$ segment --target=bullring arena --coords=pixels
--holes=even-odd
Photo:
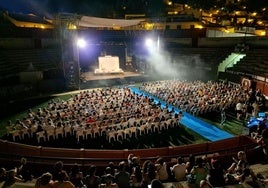
[[[111,32],[101,32],[100,40],[90,46],[85,56],[82,50],[77,54],[73,54],[61,65],[62,53],[73,51],[66,45],[59,50],[57,40],[42,38],[42,32],[39,33],[41,44],[32,43],[34,39],[24,36],[24,40],[14,38],[8,42],[4,39],[0,39],[1,44],[6,44],[1,51],[1,74],[3,109],[6,109],[1,116],[0,162],[2,168],[7,169],[7,175],[16,170],[21,181],[13,182],[15,187],[34,187],[37,178],[48,171],[55,176],[55,164],[60,161],[69,179],[74,166],[79,167],[80,180],[86,182],[92,171],[96,167],[95,175],[103,177],[108,167],[108,173],[114,176],[114,182],[120,184],[116,174],[121,171],[122,163],[129,176],[126,185],[133,187],[140,187],[151,184],[143,179],[148,174],[146,165],[151,164],[156,174],[152,179],[159,179],[165,187],[188,187],[187,175],[191,174],[190,158],[202,159],[205,166],[212,172],[214,161],[220,162],[225,179],[227,173],[233,173],[229,168],[239,152],[243,151],[252,173],[243,179],[236,182],[227,182],[217,187],[265,187],[264,180],[268,178],[266,145],[267,137],[266,119],[267,115],[266,97],[268,93],[266,81],[268,56],[267,51],[267,38],[251,37],[245,41],[250,46],[248,50],[237,53],[235,46],[245,39],[235,38],[212,39],[202,36],[202,31],[195,31],[200,35],[196,44],[190,38],[179,38],[176,44],[170,42],[174,34],[166,32],[160,37],[166,43],[155,51],[140,52],[141,43],[138,50],[133,43],[114,42],[110,37],[115,35],[123,41],[127,38],[126,34],[111,30]],[[118,64],[121,72],[94,72],[99,63],[97,59],[104,54],[119,56]],[[183,178],[178,180],[172,168],[181,158],[188,165]],[[158,166],[165,166],[167,177],[162,177],[159,173]],[[82,30],[79,35],[92,35],[91,31]],[[231,66],[227,59],[240,59]],[[261,133],[256,131],[260,124],[264,126]],[[99,50],[93,56],[88,56],[95,49]],[[248,106],[253,106],[250,112],[246,110]],[[27,173],[20,171],[20,165]],[[140,169],[140,175],[133,169]],[[241,105],[245,109],[236,109]],[[51,42],[57,45],[46,45]]]

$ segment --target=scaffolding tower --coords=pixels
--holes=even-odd
[[[59,41],[60,41],[61,51],[61,66],[64,74],[65,84],[67,90],[76,90],[80,89],[80,72],[79,55],[76,43],[77,36],[78,34],[78,30],[79,16],[75,14],[62,13],[58,13],[55,18],[56,36]]]

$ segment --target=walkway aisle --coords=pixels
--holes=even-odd
[[[207,139],[211,141],[217,141],[233,137],[233,135],[214,126],[206,122],[201,120],[190,114],[185,112],[183,112],[183,116],[181,120],[181,124],[185,126],[195,132],[201,135]],[[149,94],[144,92],[133,86],[130,86],[131,91],[135,93],[149,97],[154,100],[154,101],[157,105],[160,101],[161,105],[161,108],[166,108],[167,106],[166,102],[163,101]],[[168,105],[168,109],[170,112],[173,107],[176,114],[177,113],[181,110],[177,108],[170,105]]]

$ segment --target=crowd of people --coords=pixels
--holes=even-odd
[[[24,136],[36,138],[39,143],[38,136],[43,135],[42,139],[45,141],[51,137],[55,140],[58,136],[65,137],[75,136],[77,143],[81,139],[93,138],[104,134],[108,142],[125,139],[129,137],[152,133],[178,126],[182,114],[166,108],[162,108],[147,96],[134,93],[127,87],[120,88],[109,88],[81,91],[67,100],[51,100],[47,107],[40,108],[35,112],[30,109],[24,118],[15,122],[9,122],[8,131],[14,141],[22,140]],[[62,162],[57,162],[51,171],[45,172],[39,177],[32,177],[30,171],[24,170],[27,163],[22,159],[20,167],[9,170],[1,169],[1,179],[4,183],[3,187],[7,187],[11,184],[35,179],[35,187],[39,188],[48,187],[81,187],[100,188],[111,187],[126,188],[130,187],[145,188],[149,185],[153,188],[161,187],[163,183],[173,181],[187,181],[190,187],[215,187],[244,182],[249,177],[256,184],[256,177],[246,160],[245,152],[241,151],[230,167],[226,168],[216,155],[208,160],[204,157],[189,156],[188,158],[179,157],[172,162],[160,157],[155,161],[148,160],[140,161],[139,157],[131,155],[126,161],[122,161],[116,165],[111,161],[104,171],[100,173],[95,165],[91,165],[87,172],[79,170],[80,165],[75,164],[69,172],[65,170]],[[140,88],[141,90],[149,93],[170,105],[177,107],[182,111],[188,112],[196,115],[210,111],[218,111],[235,107],[238,114],[237,103],[247,103],[252,104],[259,102],[258,97],[250,91],[243,89],[240,85],[227,82],[211,82],[204,83],[200,81],[189,82],[173,80],[144,83]],[[252,110],[253,116],[256,111]]]
[[[26,159],[22,158],[20,165],[8,170],[1,168],[0,175],[0,181],[3,188],[6,188],[20,182],[26,182],[34,184],[35,188],[121,188],[164,188],[165,183],[176,182],[185,182],[189,188],[204,188],[223,187],[228,185],[241,184],[246,184],[252,187],[262,187],[268,182],[264,177],[259,174],[255,174],[248,163],[245,151],[238,151],[237,157],[233,156],[233,162],[227,168],[223,158],[216,154],[208,158],[207,156],[195,156],[191,155],[187,157],[179,157],[170,161],[166,161],[164,157],[159,157],[155,160],[151,160],[147,159],[142,161],[138,156],[130,154],[127,159],[122,161],[117,164],[110,162],[105,166],[104,170],[100,170],[97,166],[93,164],[89,165],[88,169],[81,169],[81,165],[74,163],[71,168],[67,169],[62,161],[57,161],[49,171],[45,172],[40,171],[40,175],[36,177],[32,176],[31,166],[26,164]]]
[[[83,139],[92,138],[105,135],[108,142],[123,140],[130,137],[142,135],[160,131],[178,126],[181,114],[170,111],[167,109],[162,109],[159,105],[155,104],[153,100],[148,97],[131,92],[129,88],[125,87],[126,88],[111,88],[81,91],[80,93],[76,94],[66,101],[60,100],[50,102],[47,107],[39,108],[37,112],[29,110],[27,116],[15,122],[10,122],[7,128],[12,140],[17,142],[27,136],[33,138],[35,136],[39,144],[42,141],[46,141],[52,138],[75,136],[78,142]]]
[[[165,81],[161,81],[146,83],[143,84],[140,88],[165,101],[170,105],[176,106],[183,111],[185,111],[197,115],[213,111],[220,111],[224,106],[226,110],[227,109],[234,106],[239,100],[245,99],[250,96],[248,96],[248,91],[244,90],[239,84],[235,84],[230,82],[216,82],[210,81],[206,83],[197,80],[192,82],[186,81],[170,80]]]
[[[14,141],[23,140],[26,136],[29,138],[36,138],[37,143],[60,137],[74,136],[78,142],[83,139],[94,138],[105,135],[108,142],[123,140],[127,138],[157,132],[177,126],[183,111],[197,115],[209,112],[222,112],[222,125],[226,119],[225,111],[231,108],[235,108],[239,121],[243,116],[246,120],[258,113],[263,105],[263,96],[259,91],[255,92],[244,89],[241,85],[228,82],[214,82],[210,81],[206,83],[199,81],[188,82],[190,81],[166,80],[167,81],[148,82],[139,87],[142,91],[147,92],[170,105],[174,107],[171,111],[166,108],[162,108],[161,105],[155,104],[154,100],[147,96],[134,93],[129,87],[115,88],[109,88],[90,90],[86,90],[74,95],[69,100],[54,100],[50,101],[47,107],[39,108],[37,112],[29,109],[28,114],[21,120],[14,122],[10,121],[7,127],[10,138]],[[175,113],[174,108],[178,108],[181,113]]]

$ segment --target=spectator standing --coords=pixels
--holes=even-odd
[[[241,118],[243,114],[243,105],[240,100],[236,105],[235,111],[236,109],[237,120],[241,120]]]
[[[222,107],[221,112],[221,121],[220,126],[224,126],[225,120],[226,122],[226,114],[225,109],[226,108]]]

